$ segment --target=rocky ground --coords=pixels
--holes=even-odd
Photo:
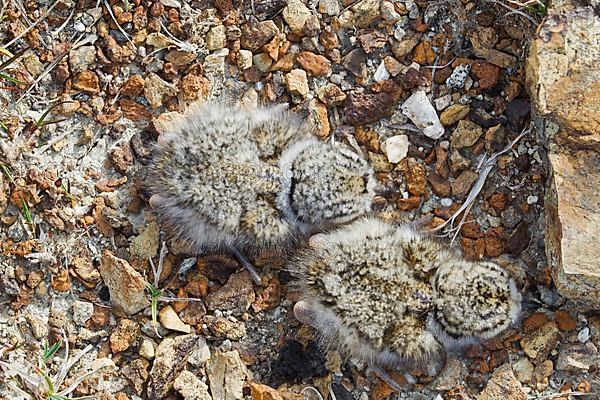
[[[572,34],[566,53],[555,49],[562,32],[573,32],[573,20],[589,31],[597,17],[591,8],[579,19],[565,16],[575,7],[559,1],[564,10],[551,15],[536,1],[523,8],[510,1],[287,0],[11,1],[0,3],[0,247],[0,343],[4,374],[0,398],[21,398],[9,385],[15,369],[27,371],[25,363],[49,352],[43,345],[68,340],[73,353],[92,345],[56,391],[75,383],[74,396],[96,395],[103,399],[298,399],[307,398],[364,399],[593,399],[600,391],[600,316],[594,314],[593,283],[587,284],[585,271],[564,291],[552,260],[546,258],[548,210],[546,184],[560,164],[547,164],[566,155],[549,142],[543,119],[531,121],[532,105],[549,94],[568,93],[544,104],[577,121],[577,133],[585,126],[585,98],[569,92],[570,83],[528,96],[531,81],[554,85],[558,79],[538,76],[540,71],[567,73],[547,57],[549,48],[561,57],[573,48],[594,60],[594,51],[580,51]],[[472,205],[459,231],[437,231],[472,259],[490,258],[513,272],[524,290],[526,302],[522,323],[494,340],[468,347],[463,354],[451,355],[439,377],[428,377],[413,371],[393,375],[406,389],[399,395],[360,366],[336,353],[321,354],[309,329],[296,322],[290,312],[296,296],[287,287],[290,278],[283,261],[266,257],[254,260],[266,285],[257,288],[231,257],[221,255],[189,256],[170,241],[160,279],[154,283],[149,257],[157,263],[164,236],[139,186],[152,146],[174,117],[195,101],[206,101],[225,95],[250,107],[260,103],[285,103],[314,122],[320,138],[347,142],[367,157],[390,194],[376,199],[375,211],[383,218],[401,223],[429,215],[429,229],[442,225],[464,204]],[[147,281],[163,291],[161,296],[196,299],[192,301],[158,301],[159,325],[155,330]],[[489,176],[482,174],[484,157],[501,151],[516,139],[512,149],[498,156]],[[539,40],[537,65],[525,68],[530,42]],[[588,153],[598,144],[579,134],[576,143]],[[50,369],[59,367],[65,346],[46,361]],[[592,155],[590,173],[598,173],[597,156]],[[587,115],[597,136],[597,116]],[[589,79],[591,63],[578,69]],[[77,377],[101,367],[80,382]],[[566,179],[556,182],[559,195]],[[560,176],[574,176],[575,167]]]

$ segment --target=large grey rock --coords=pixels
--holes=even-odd
[[[155,359],[150,374],[150,379],[147,390],[148,395],[148,399],[153,400],[163,399],[171,389],[176,378],[183,369],[190,354],[196,345],[197,341],[204,339],[197,335],[192,334],[164,339],[159,345],[156,350]]]
[[[231,400],[239,400],[243,398],[243,391],[244,383],[248,375],[248,372],[245,365],[241,359],[237,350],[214,354],[208,361],[206,369],[212,395],[214,399]]]
[[[527,400],[527,395],[523,390],[520,382],[516,378],[511,368],[510,364],[507,363],[497,368],[494,372],[491,378],[482,392],[477,396],[476,400],[504,400],[508,399],[515,400]]]
[[[102,253],[102,258],[99,270],[100,274],[109,290],[112,304],[116,306],[120,306],[126,314],[135,314],[150,305],[145,289],[146,282],[139,272],[134,270],[126,260],[116,257],[110,251],[106,250]]]
[[[553,271],[553,277],[559,292],[574,301],[583,309],[593,309],[600,306],[600,269],[597,264],[600,257],[600,248],[597,244],[600,236],[600,192],[597,187],[600,180],[600,63],[600,19],[591,7],[579,7],[572,1],[555,2],[531,47],[527,68],[527,77],[539,133],[546,140],[550,174],[545,202],[546,212],[546,254]]]

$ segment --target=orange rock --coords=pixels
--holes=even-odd
[[[383,381],[379,379],[372,390],[370,398],[372,400],[381,400],[386,398],[393,394],[394,390]],[[392,379],[401,386],[407,385],[408,382],[402,373],[394,371],[390,371],[389,374]]]
[[[486,251],[486,255],[490,257],[497,257],[504,253],[506,249],[505,242],[504,234],[502,228],[489,228],[486,232],[485,241]]]
[[[398,199],[396,202],[397,208],[403,211],[406,211],[417,208],[420,206],[421,202],[421,197],[419,196],[412,196],[406,199]]]
[[[141,75],[134,75],[126,81],[121,90],[121,94],[127,97],[134,98],[140,95],[143,91],[145,82]]]
[[[432,48],[430,43],[426,41],[421,41],[423,42],[418,43],[414,49],[412,55],[413,61],[421,65],[428,65],[432,64],[435,60],[435,53]]]
[[[551,319],[545,314],[540,312],[536,312],[528,317],[523,321],[524,332],[527,333],[531,332],[539,328]]]
[[[470,260],[478,260],[482,259],[485,253],[485,239],[483,238],[477,239],[475,240],[462,237],[461,240],[461,246],[463,250],[465,257]]]
[[[185,287],[185,291],[195,298],[201,298],[207,295],[208,291],[208,279],[204,275],[198,274],[192,278]]]
[[[467,222],[462,226],[461,233],[460,231],[461,236],[471,239],[477,239],[482,237],[483,235],[481,229],[481,227],[476,222],[472,221],[473,222]]]
[[[195,74],[188,74],[182,78],[179,84],[180,93],[181,93],[184,100],[192,101],[197,99],[208,95],[210,88],[210,83],[207,78],[201,75]]]
[[[81,72],[74,77],[73,84],[74,88],[81,90],[86,91],[93,93],[100,93],[99,83],[99,79],[95,73],[91,71],[87,70]]]
[[[315,127],[316,131],[316,135],[320,138],[324,139],[328,137],[330,133],[330,126],[328,112],[327,107],[320,101],[316,99],[312,99],[309,103],[308,109],[310,117]]]
[[[499,211],[504,210],[506,206],[506,195],[503,193],[494,193],[488,200],[489,204],[494,208]]]
[[[51,284],[54,290],[61,292],[65,292],[69,290],[70,288],[70,283],[67,275],[67,271],[65,269],[61,269],[57,274],[53,274],[51,280]]]
[[[249,387],[250,385],[251,395],[253,400],[283,400],[281,394],[274,389],[266,385],[261,384],[253,382],[250,382]]]
[[[131,99],[123,98],[119,102],[124,117],[129,119],[132,121],[148,121],[152,117],[152,113],[148,110],[146,106],[142,105]]]
[[[252,305],[253,310],[257,312],[269,309],[276,307],[279,303],[281,294],[281,285],[276,276],[270,280],[268,284],[264,289],[257,297],[256,301]]]
[[[576,329],[576,321],[568,312],[561,310],[555,310],[555,318],[559,328],[562,331],[571,331]]]
[[[417,196],[427,195],[426,172],[424,164],[412,158],[402,160],[397,166],[401,170],[405,177],[408,190],[412,195]]]
[[[484,62],[476,62],[472,64],[472,74],[475,76],[479,83],[479,88],[482,90],[486,90],[491,88],[497,84],[499,76],[500,68],[490,63]]]
[[[305,51],[301,51],[297,56],[296,60],[302,67],[305,70],[312,75],[317,76],[324,76],[328,75],[331,71],[331,63],[328,59],[323,56],[315,54],[311,52]]]

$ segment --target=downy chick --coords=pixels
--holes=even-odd
[[[521,296],[509,275],[495,264],[488,262],[472,263],[464,261],[459,255],[437,242],[419,234],[410,226],[397,227],[373,218],[363,218],[331,233],[315,235],[310,240],[311,247],[299,256],[291,269],[303,298],[293,307],[298,320],[315,328],[324,348],[338,350],[341,354],[366,362],[380,377],[397,390],[400,386],[390,378],[382,368],[417,368],[434,375],[444,366],[446,350],[466,340],[485,339],[495,336],[514,322],[520,310]]]
[[[253,110],[222,104],[207,104],[192,107],[183,118],[175,122],[170,130],[159,138],[149,176],[150,203],[158,212],[168,232],[184,242],[195,252],[222,250],[232,252],[251,273],[256,282],[260,279],[244,255],[268,251],[280,251],[290,247],[298,238],[321,229],[349,221],[370,211],[375,182],[370,165],[345,146],[323,143],[311,136],[311,129],[305,121],[280,107],[265,107]]]

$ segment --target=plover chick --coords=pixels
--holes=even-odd
[[[159,139],[155,150],[147,184],[151,194],[150,203],[160,216],[167,231],[187,243],[191,250],[198,253],[205,251],[231,251],[251,273],[255,281],[260,282],[260,278],[246,257],[264,251],[282,251],[307,234],[350,221],[370,211],[375,183],[372,170],[366,161],[345,146],[321,142],[312,136],[310,125],[294,114],[279,107],[266,107],[250,110],[219,103],[194,106],[164,134]]]
[[[397,227],[373,218],[363,218],[333,232],[315,235],[310,240],[310,247],[300,254],[289,268],[296,277],[301,299],[293,308],[298,320],[315,328],[324,349],[338,350],[341,354],[367,363],[380,377],[398,391],[402,388],[381,368],[419,369],[433,375],[443,367],[446,351],[468,340],[490,338],[507,328],[519,313],[521,297],[509,275],[495,264],[488,262],[473,263],[462,260],[461,256],[438,242],[418,233],[410,226]]]

